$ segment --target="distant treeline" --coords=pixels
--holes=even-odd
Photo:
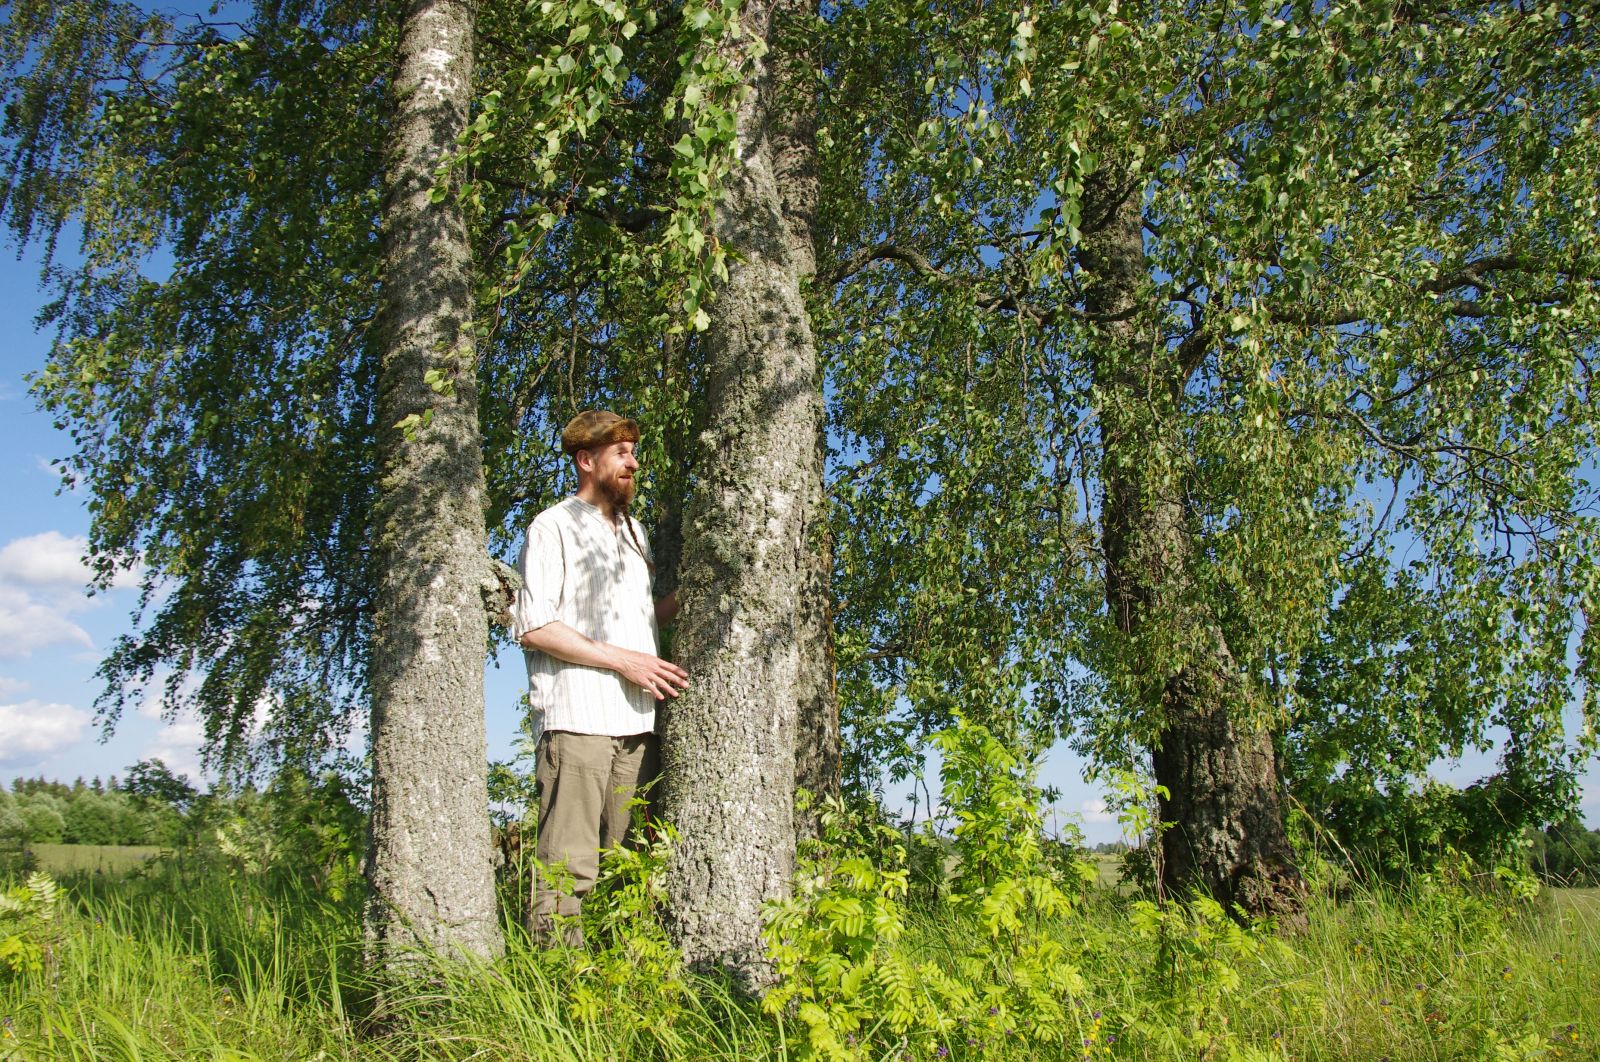
[[[0,846],[57,843],[111,845],[176,845],[183,835],[185,817],[199,794],[182,775],[176,775],[158,761],[144,761],[131,768],[121,783],[114,775],[107,781],[78,779],[71,784],[39,778],[14,780],[10,792],[0,789]]]
[[[264,853],[245,862],[262,867],[288,861],[330,867],[344,855],[353,859],[364,833],[362,801],[364,782],[331,772],[315,778],[290,768],[279,772],[260,790],[250,783],[234,791],[224,788],[202,793],[159,761],[142,761],[129,769],[124,778],[77,780],[70,784],[41,778],[16,778],[9,792],[0,788],[0,853],[33,844],[159,845],[176,849],[215,849],[219,843],[236,855],[252,845],[265,845]],[[1542,831],[1529,831],[1524,841],[1530,869],[1548,884],[1600,887],[1600,830],[1587,829],[1581,820],[1573,816]],[[1088,851],[1100,856],[1126,856],[1130,848],[1124,841],[1094,844]],[[1345,851],[1346,856],[1371,871],[1376,853],[1359,844]],[[517,816],[510,806],[523,800],[510,798],[499,807],[496,822]],[[1388,838],[1391,848],[1402,842]]]
[[[1575,816],[1542,831],[1533,833],[1530,855],[1533,870],[1548,883],[1578,886],[1600,886],[1600,830],[1587,830]]]

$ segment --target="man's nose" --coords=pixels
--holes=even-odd
[[[630,470],[635,470],[640,467],[639,462],[634,454],[626,454],[624,457],[624,466]]]

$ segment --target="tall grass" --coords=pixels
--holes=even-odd
[[[579,953],[537,951],[512,927],[507,958],[492,964],[428,962],[415,986],[388,995],[382,1030],[368,1021],[373,999],[361,975],[358,901],[332,903],[297,886],[229,877],[217,867],[183,867],[161,860],[125,878],[77,876],[42,974],[0,979],[1,1059],[149,1060],[411,1059],[788,1059],[804,1052],[793,1023],[767,1017],[714,981],[691,982],[681,991],[616,977]],[[1227,968],[1237,983],[1217,994],[1218,1014],[1247,1057],[1315,1060],[1600,1058],[1600,891],[1559,890],[1525,905],[1492,902],[1465,892],[1420,889],[1409,892],[1367,891],[1313,901],[1310,931]],[[1188,1059],[1172,1034],[1179,1019],[1163,1011],[1165,973],[1156,945],[1129,932],[1128,899],[1105,893],[1056,931],[1086,983],[1073,1005],[1073,1030],[1057,1058]],[[950,914],[933,910],[914,917],[901,947],[950,967],[982,954],[986,943]],[[1004,1043],[967,1048],[954,1038],[952,1057],[1006,1057]]]

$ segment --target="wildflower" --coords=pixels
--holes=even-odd
[[[1116,1043],[1116,1034],[1108,1034],[1106,1038],[1106,1042],[1108,1045]]]
[[[11,1017],[7,1016],[0,1020],[0,1038],[7,1039],[13,1038],[15,1034],[14,1031],[13,1021]]]
[[[988,1008],[988,1014],[990,1017],[994,1017],[998,1015],[999,1011],[997,1007],[992,1006]]]
[[[1005,1031],[1005,1035],[1009,1037],[1016,1035],[1016,1030],[1011,1027],[1007,1027]]]
[[[1281,1039],[1281,1032],[1275,1031],[1271,1035],[1271,1040],[1277,1040]]]
[[[949,1052],[947,1047],[941,1044],[937,1047],[936,1052],[937,1057],[944,1058],[948,1056]]]
[[[1510,981],[1512,967],[1508,965],[1502,968],[1501,973],[1502,980]]]

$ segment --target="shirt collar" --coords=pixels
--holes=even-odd
[[[621,528],[621,521],[608,521],[602,511],[596,506],[583,500],[575,494],[568,498],[573,503],[582,511],[588,514],[612,531],[620,534]]]

